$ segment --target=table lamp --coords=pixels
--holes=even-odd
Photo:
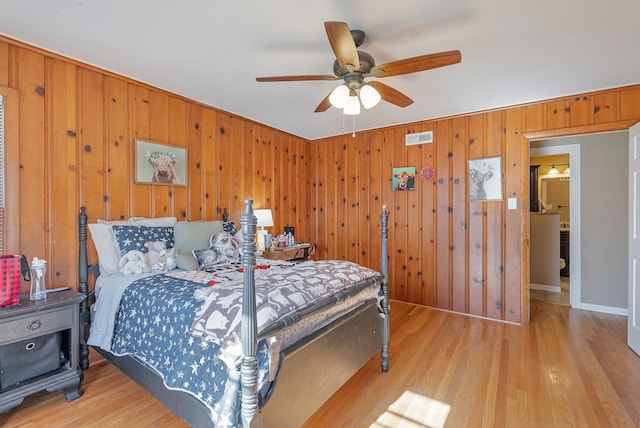
[[[254,215],[256,216],[258,229],[256,233],[256,239],[257,247],[258,251],[265,251],[265,246],[264,237],[267,233],[266,227],[273,227],[274,225],[272,213],[270,209],[258,209],[254,211]]]

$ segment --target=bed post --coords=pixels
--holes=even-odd
[[[88,331],[87,331],[90,321],[89,317],[88,302],[89,289],[88,286],[88,269],[87,248],[86,244],[87,238],[87,216],[85,211],[85,207],[81,207],[79,217],[78,215],[79,234],[78,287],[78,291],[84,295],[84,299],[80,303],[80,366],[83,371],[89,369],[89,352],[86,340]]]
[[[242,350],[241,371],[241,412],[242,426],[246,428],[251,426],[251,422],[258,409],[257,382],[258,369],[257,364],[257,329],[255,289],[256,242],[255,241],[257,220],[252,209],[253,200],[248,197],[245,201],[245,210],[241,218],[242,241],[241,258],[243,270],[243,289],[241,331]]]
[[[388,278],[389,274],[388,269],[388,251],[387,247],[388,235],[388,220],[389,214],[386,209],[386,205],[382,205],[381,222],[381,273],[383,277],[381,288],[383,293],[381,304],[384,319],[383,330],[383,343],[381,351],[381,368],[383,372],[387,372],[388,368],[390,335],[390,325],[388,283]]]

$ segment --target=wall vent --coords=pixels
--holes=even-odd
[[[417,145],[424,144],[433,143],[433,131],[427,131],[423,132],[410,134],[405,135],[405,146]]]

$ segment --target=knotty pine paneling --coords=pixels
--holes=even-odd
[[[64,278],[68,281],[77,275],[77,270],[69,261],[77,258],[77,218],[66,214],[78,209],[79,182],[78,177],[78,154],[80,153],[77,135],[78,111],[77,107],[78,87],[78,69],[65,61],[55,59],[47,59],[45,63],[45,90],[49,92],[45,97],[46,136],[45,141],[45,186],[44,191],[50,196],[45,199],[45,213],[51,214],[44,218],[45,229],[39,232],[50,239],[45,240],[45,251],[48,263],[47,274],[57,282],[58,278]]]
[[[4,227],[0,233],[2,234],[2,251],[8,254],[19,252],[20,246],[20,219],[15,210],[9,210],[4,208],[10,206],[20,206],[20,151],[18,135],[19,127],[19,107],[18,109],[19,98],[18,91],[14,89],[4,86],[0,86],[0,93],[3,97],[4,113],[4,124],[3,133],[4,139],[3,156],[5,164],[4,169],[5,178],[4,183],[4,205],[2,209],[2,219]],[[9,181],[8,177],[13,177]]]
[[[7,125],[17,123],[7,134],[7,161],[7,203],[6,218],[8,250],[48,259],[47,283],[49,287],[66,286],[77,287],[77,217],[80,206],[86,206],[90,221],[98,219],[124,219],[134,216],[175,216],[180,220],[221,219],[223,208],[227,208],[231,218],[239,222],[245,197],[255,197],[257,203],[268,204],[280,214],[272,231],[280,231],[287,223],[295,226],[300,235],[308,239],[315,234],[308,232],[306,186],[295,181],[305,176],[305,140],[105,71],[36,49],[0,39],[0,82],[7,85],[3,91],[8,97]],[[160,186],[135,183],[135,138],[188,148],[188,186]],[[286,202],[275,196],[275,189],[285,187]],[[89,261],[96,262],[95,250],[89,245]],[[276,143],[279,151],[285,157],[276,157]],[[28,291],[29,283],[23,283],[23,291]]]
[[[638,113],[640,110],[640,87],[636,87],[621,91],[620,92],[620,120],[633,120],[637,119]]]
[[[468,154],[467,155],[468,146],[467,127],[468,121],[466,116],[452,120],[451,141],[451,202],[452,209],[451,216],[451,227],[452,233],[451,252],[452,276],[451,280],[452,310],[462,312],[468,312],[468,297],[467,293],[468,267],[465,261],[468,253],[466,232],[467,226],[467,199],[468,189],[466,185],[466,181]]]
[[[528,290],[524,290],[514,285],[528,282],[526,275],[521,277],[522,271],[519,264],[508,262],[522,256],[522,247],[527,241],[527,234],[523,233],[520,210],[507,210],[504,214],[504,254],[503,258],[504,280],[503,298],[504,306],[504,319],[511,322],[520,323],[519,313],[528,314]],[[525,144],[521,144],[521,137],[519,131],[522,124],[522,109],[510,109],[505,112],[505,140],[503,154],[503,167],[505,176],[504,185],[504,198],[516,198],[519,208],[522,204],[526,212],[527,203],[518,198],[521,194],[521,183],[527,182],[528,176],[529,152]],[[519,306],[521,311],[517,311]]]
[[[485,217],[482,203],[474,202],[467,204],[468,215],[467,219],[468,231],[468,258],[466,262],[469,273],[468,292],[468,308],[470,315],[485,316],[486,298],[486,277],[485,266],[486,262],[485,239],[486,230],[484,224]],[[474,115],[469,118],[469,127],[467,131],[468,139],[468,155],[469,159],[481,158],[486,156],[485,145],[485,122],[482,115]]]
[[[185,213],[185,216],[190,215],[196,219],[210,219],[221,218],[222,214],[216,211],[219,206],[218,195],[218,183],[219,179],[217,159],[218,157],[218,144],[216,144],[217,128],[217,114],[215,110],[203,108],[200,125],[201,130],[200,151],[201,156],[199,160],[190,158],[190,161],[195,167],[189,177],[200,178],[202,188],[200,194],[189,186],[188,201],[187,205],[188,209]]]
[[[569,116],[569,126],[573,127],[587,125],[590,123],[593,109],[592,104],[592,98],[588,96],[577,96],[572,98],[568,99]]]
[[[380,231],[382,206],[383,202],[381,197],[382,187],[387,183],[386,178],[387,170],[382,168],[383,162],[381,146],[381,140],[370,134],[364,134],[361,139],[367,141],[368,145],[369,169],[363,170],[361,175],[362,185],[367,194],[367,210],[364,222],[358,227],[365,233],[370,233],[369,247],[364,247],[363,250],[369,253],[369,262],[368,266],[379,269],[381,265],[381,253],[382,249],[379,231]],[[385,210],[389,211],[391,207],[388,203]]]
[[[608,123],[616,120],[620,110],[618,103],[619,97],[619,92],[603,92],[605,93],[600,93],[593,96],[593,101],[594,105],[593,107],[594,123]]]
[[[7,43],[0,40],[0,86],[8,87],[10,83],[9,82],[9,65],[10,45]]]
[[[45,243],[49,241],[41,238],[45,236],[45,217],[41,214],[47,212],[45,198],[25,198],[24,195],[29,195],[35,192],[45,192],[45,167],[47,156],[45,141],[45,126],[48,131],[52,131],[52,127],[45,122],[45,58],[40,55],[20,50],[18,54],[10,57],[9,70],[17,70],[18,79],[21,83],[21,87],[17,89],[19,93],[18,107],[19,113],[19,161],[20,165],[19,190],[19,201],[18,212],[14,211],[12,206],[7,206],[7,213],[14,212],[19,219],[20,239],[19,245],[20,251],[30,257],[45,254]],[[7,175],[5,179],[9,182],[13,178]],[[21,287],[25,288],[29,285],[23,283]],[[35,235],[37,239],[27,239]],[[48,268],[49,276],[52,269]],[[17,64],[12,63],[17,59]]]
[[[326,201],[327,212],[317,210],[315,242],[329,252],[343,247],[330,227],[324,229],[318,225],[334,223],[344,210],[340,204],[351,208],[353,201],[330,200],[335,190],[326,191],[320,183],[341,181],[333,174],[342,174],[351,185],[360,190],[356,203],[362,206],[366,197],[370,216],[377,216],[382,204],[387,204],[390,212],[390,290],[392,298],[485,317],[520,323],[528,321],[528,140],[524,134],[530,133],[554,135],[624,129],[632,122],[640,119],[640,90],[638,85],[616,89],[576,95],[525,105],[362,132],[309,142],[311,154],[318,155],[318,166],[312,169],[315,181],[308,201]],[[502,156],[503,201],[468,203],[467,160],[490,156]],[[370,171],[366,178],[342,170],[322,167],[324,161],[331,166],[337,157],[334,151],[325,152],[329,146],[359,147],[367,141],[371,152],[368,164]],[[391,192],[390,177],[393,167],[415,166],[418,172],[423,165],[433,165],[437,172],[436,183],[427,183],[417,179],[415,192]],[[435,143],[418,147],[404,147],[404,134],[423,130],[434,130]],[[369,228],[372,248],[377,237],[373,222],[363,225],[360,217],[348,216],[348,227]],[[507,198],[516,198],[518,209],[507,210]],[[334,258],[344,258],[349,252],[336,253]],[[369,262],[371,267],[377,268],[378,262],[372,258]]]
[[[132,186],[128,185],[133,181],[130,172],[133,161],[132,139],[130,136],[128,86],[126,82],[110,77],[105,77],[104,107],[105,111],[105,146],[104,150],[105,168],[107,173],[106,180],[102,188],[86,187],[82,187],[81,196],[81,204],[89,209],[89,215],[94,219],[98,218],[123,220],[129,218],[132,212],[131,195]],[[101,206],[92,206],[85,202],[84,198],[92,193],[100,195],[103,202]],[[95,150],[90,153],[97,153]]]
[[[19,148],[15,165],[6,167],[20,184],[7,188],[7,218],[12,218],[17,230],[8,234],[16,242],[11,250],[50,260],[47,280],[51,286],[76,285],[77,254],[76,222],[79,205],[86,205],[90,218],[125,219],[131,216],[174,215],[180,219],[220,219],[226,207],[231,218],[239,221],[245,197],[255,198],[257,208],[272,208],[276,225],[270,231],[278,234],[287,223],[296,226],[297,238],[317,244],[317,258],[353,259],[377,269],[380,255],[379,216],[383,203],[391,214],[389,231],[390,289],[393,298],[465,313],[515,322],[527,322],[528,316],[528,141],[526,135],[564,135],[625,129],[640,118],[640,85],[575,95],[518,106],[367,131],[312,141],[308,141],[123,77],[0,37],[0,84],[10,89],[12,117],[18,117]],[[155,186],[135,183],[135,137],[188,148],[188,187]],[[466,172],[468,159],[496,155],[502,156],[504,202],[468,202]],[[414,192],[393,192],[391,186],[392,167],[415,166],[418,172],[423,165],[434,165],[438,174],[433,184],[417,180]],[[434,130],[435,143],[416,147],[404,147],[405,133]],[[517,198],[518,210],[506,210],[507,197]]]

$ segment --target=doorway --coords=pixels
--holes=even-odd
[[[575,308],[580,308],[581,296],[580,266],[581,262],[580,233],[580,209],[581,205],[580,196],[580,144],[562,144],[563,139],[545,141],[530,141],[530,157],[552,157],[557,160],[559,155],[568,155],[568,162],[560,162],[556,161],[542,170],[543,174],[539,175],[538,194],[542,203],[548,204],[544,211],[557,213],[557,236],[553,236],[558,247],[553,254],[564,255],[561,246],[568,247],[568,260],[564,260],[568,268],[561,269],[561,257],[553,257],[551,270],[557,269],[558,282],[547,289],[543,286],[534,292],[530,291],[536,297],[542,297],[546,300],[570,305]],[[551,200],[546,197],[547,187],[558,186],[562,183],[562,179],[568,179],[569,188],[568,197],[568,202],[558,202],[558,199]],[[554,174],[546,174],[552,167],[556,170]],[[563,299],[563,287],[564,293],[568,293],[568,299]],[[532,271],[530,253],[530,276]],[[531,225],[531,217],[529,223]]]

